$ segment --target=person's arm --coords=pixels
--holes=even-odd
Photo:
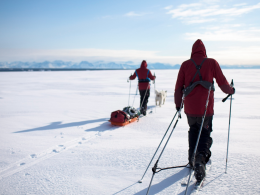
[[[214,75],[213,75],[215,78],[218,85],[223,92],[227,94],[234,94],[235,92],[235,90],[233,86],[230,86],[230,85],[226,79],[217,61],[215,61],[215,68]]]
[[[156,78],[156,76],[153,76],[150,70],[149,71],[148,78],[152,79],[150,80],[155,80]]]
[[[134,80],[136,77],[136,72],[134,72],[134,74],[129,77],[130,80]]]
[[[184,89],[185,81],[185,75],[183,70],[183,66],[181,66],[179,71],[175,87],[174,99],[175,101],[176,109],[179,110],[181,105],[183,93],[182,90]]]

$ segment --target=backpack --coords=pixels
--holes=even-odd
[[[139,113],[138,112],[134,107],[127,106],[129,107],[127,107],[123,108],[123,111],[128,114],[129,114],[131,119],[135,117],[137,117],[141,114]]]
[[[130,118],[130,116],[126,113],[124,111],[118,110],[113,112],[112,111],[110,121],[113,122],[119,123],[123,123],[129,120]]]

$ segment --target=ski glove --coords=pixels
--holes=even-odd
[[[236,88],[232,87],[234,91],[233,95],[234,93],[235,95],[235,89]]]
[[[176,107],[176,110],[179,111],[180,109],[180,107]]]

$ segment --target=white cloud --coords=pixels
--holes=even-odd
[[[127,12],[129,13],[125,14],[125,16],[130,17],[142,16],[146,14],[142,13],[138,13],[140,14],[133,12],[135,11],[130,11],[132,12]]]
[[[250,29],[246,30],[228,29],[220,29],[212,30],[201,33],[197,32],[191,33],[185,33],[185,38],[189,40],[195,40],[199,38],[200,39],[207,41],[226,41],[245,42],[260,42],[260,29]]]
[[[207,54],[209,58],[213,58],[217,60],[220,63],[218,64],[227,65],[259,65],[260,59],[260,54],[259,56],[260,50],[260,46],[252,46],[248,47],[232,47],[224,48],[220,51],[207,51]]]
[[[235,6],[228,8],[222,8],[218,5],[210,5],[199,3],[195,3],[191,4],[183,4],[174,9],[168,11],[167,14],[169,14],[174,18],[179,19],[189,24],[195,22],[189,22],[189,20],[195,20],[193,19],[194,17],[203,22],[213,21],[209,19],[215,19],[220,16],[227,17],[237,16],[245,14],[257,9],[260,9],[260,3],[256,4],[257,5],[246,6],[246,4],[240,4],[240,6]]]
[[[203,23],[207,22],[211,22],[216,20],[217,19],[211,18],[208,19],[204,18],[206,19],[194,18],[185,22],[188,24]]]
[[[233,5],[235,6],[244,6],[248,4],[246,3],[242,3],[238,4]]]
[[[0,62],[3,61],[43,61],[47,60],[49,61],[58,60],[79,62],[84,60],[91,61],[96,61],[100,60],[109,61],[130,61],[128,60],[139,62],[144,59],[145,59],[151,62],[155,62],[170,63],[174,64],[179,63],[185,60],[188,56],[160,56],[158,51],[152,51],[130,50],[116,50],[94,49],[83,49],[51,50],[41,50],[19,49],[0,49]]]

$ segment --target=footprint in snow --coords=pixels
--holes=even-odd
[[[53,152],[58,153],[60,152],[55,149],[53,149]]]
[[[85,136],[84,138],[83,136],[82,140],[86,140]]]
[[[59,147],[63,147],[65,145],[58,145]]]
[[[33,158],[37,158],[37,155],[35,154],[31,154],[30,157]]]
[[[82,142],[78,142],[78,144],[82,144]]]
[[[19,164],[20,166],[25,165],[25,163],[21,163]]]

